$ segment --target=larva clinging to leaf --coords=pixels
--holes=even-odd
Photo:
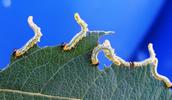
[[[115,54],[114,50],[111,46],[109,40],[104,40],[106,41],[102,44],[99,44],[98,46],[93,49],[91,58],[92,64],[97,65],[99,64],[98,57],[99,52],[100,52],[102,49],[104,53],[107,58],[112,61],[118,65],[120,65],[120,62],[116,59],[115,58]]]
[[[33,17],[31,16],[29,16],[28,19],[28,23],[31,28],[34,32],[35,33],[34,37],[29,40],[23,47],[14,51],[13,55],[16,57],[18,57],[24,54],[25,53],[38,42],[40,42],[40,39],[42,35],[41,30],[33,21]]]
[[[148,46],[148,52],[149,50],[150,57],[142,61],[138,62],[127,62],[118,56],[115,57],[115,59],[116,59],[123,65],[129,67],[133,67],[146,66],[148,64],[152,63],[156,57],[154,56],[156,56],[154,50],[153,51],[153,46],[150,42]]]
[[[63,50],[67,51],[65,50],[71,50],[82,38],[86,37],[86,34],[88,30],[87,26],[88,27],[87,23],[83,22],[85,21],[81,19],[78,13],[75,13],[74,17],[77,22],[81,27],[81,31],[75,35],[72,39],[68,44],[64,44]]]

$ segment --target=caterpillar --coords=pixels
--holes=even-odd
[[[31,28],[34,32],[35,33],[34,37],[29,40],[23,47],[14,51],[13,54],[15,57],[15,58],[20,56],[24,54],[32,47],[38,42],[40,42],[40,37],[41,39],[42,35],[40,27],[39,27],[33,22],[33,18],[34,17],[30,16],[28,18],[28,23]]]
[[[72,39],[68,44],[64,44],[63,46],[63,50],[68,51],[66,50],[71,50],[82,38],[86,37],[86,34],[88,30],[87,26],[88,27],[87,23],[83,22],[85,21],[81,19],[78,13],[75,13],[74,17],[76,21],[81,27],[81,31],[75,35]]]
[[[98,59],[98,55],[101,50],[103,50],[104,53],[107,58],[116,64],[118,65],[122,64],[117,60],[119,59],[115,59],[115,55],[116,57],[115,52],[115,51],[111,46],[109,40],[105,40],[103,44],[99,44],[98,46],[93,49],[91,59],[93,65],[98,65],[99,63]]]
[[[145,66],[149,64],[153,64],[153,68],[151,70],[152,75],[157,79],[161,81],[165,82],[166,86],[169,88],[171,88],[172,86],[172,84],[170,80],[166,77],[162,75],[158,74],[157,70],[158,62],[158,58],[157,60],[156,55],[153,48],[153,44],[151,43],[149,43],[148,48],[148,52],[149,50],[150,57],[145,60],[144,60],[140,62],[127,62],[115,54],[114,50],[111,46],[109,41],[108,40],[104,40],[106,41],[102,44],[99,44],[98,46],[94,48],[92,54],[91,58],[92,64],[97,65],[99,64],[98,57],[97,59],[98,54],[102,49],[106,57],[114,63],[118,65],[123,65],[127,67],[136,67]]]

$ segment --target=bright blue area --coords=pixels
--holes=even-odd
[[[157,16],[160,12],[161,8],[164,4],[164,0],[119,0],[87,0],[72,1],[66,0],[61,1],[55,0],[46,1],[44,0],[11,0],[11,6],[6,6],[0,5],[0,25],[1,29],[0,34],[0,44],[1,42],[0,51],[0,64],[1,68],[5,67],[9,63],[9,59],[10,55],[14,49],[22,47],[34,34],[30,28],[27,23],[27,18],[30,14],[34,17],[34,21],[40,26],[44,35],[39,45],[43,46],[52,45],[57,45],[63,42],[67,42],[81,29],[74,20],[73,15],[75,12],[79,12],[81,16],[88,24],[90,30],[106,30],[115,31],[116,33],[110,36],[106,36],[100,40],[101,44],[107,37],[110,40],[112,45],[115,49],[118,55],[127,60],[129,60],[133,53],[137,51],[136,49],[142,42],[144,38],[150,32],[148,32],[155,21]],[[106,59],[104,55],[100,54],[101,70],[104,63],[107,65],[112,63]]]
[[[165,4],[154,24],[151,28],[149,32],[140,46],[137,51],[138,51],[135,55],[137,57],[140,52],[148,52],[147,49],[146,45],[145,47],[144,45],[150,43],[148,42],[152,42],[154,45],[155,51],[159,60],[158,71],[161,74],[166,76],[172,80],[172,12],[171,14],[172,8],[172,1],[170,0],[168,0]],[[144,58],[143,56],[142,58]]]

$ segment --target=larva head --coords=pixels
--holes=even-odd
[[[98,60],[96,56],[96,58],[92,57],[91,60],[92,64],[96,66],[99,65],[99,61]]]
[[[65,48],[63,47],[67,44],[64,42],[62,42],[60,46],[61,48]]]
[[[63,46],[63,50],[66,51],[67,51],[71,49],[66,45],[68,44],[64,44]]]
[[[13,56],[18,57],[21,55],[19,51],[15,49],[13,53]]]
[[[172,90],[172,83],[171,83],[167,85],[167,88],[171,88]]]
[[[64,41],[63,43],[61,43],[60,47],[63,48],[64,51],[67,51],[68,50],[67,45]]]
[[[95,64],[92,65],[97,66],[99,65],[99,62]]]
[[[98,66],[99,64],[99,62],[98,61],[94,61],[94,63],[92,60],[92,64],[95,66]]]

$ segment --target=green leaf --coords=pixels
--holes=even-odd
[[[91,64],[91,54],[94,47],[97,46],[99,37],[103,35],[103,32],[89,32],[89,35],[78,43],[77,47],[69,51],[64,51],[60,46],[40,48],[37,46],[35,46],[31,49],[23,56],[17,59],[15,59],[12,55],[11,59],[11,63],[5,69],[0,72],[0,100],[81,100],[142,100],[172,100],[172,93],[169,88],[166,88],[164,82],[157,80],[152,76],[151,71],[154,65],[148,64],[147,66],[143,66],[136,68],[122,66],[118,66],[113,64],[109,67],[104,69],[104,71],[99,71],[97,67]]]

